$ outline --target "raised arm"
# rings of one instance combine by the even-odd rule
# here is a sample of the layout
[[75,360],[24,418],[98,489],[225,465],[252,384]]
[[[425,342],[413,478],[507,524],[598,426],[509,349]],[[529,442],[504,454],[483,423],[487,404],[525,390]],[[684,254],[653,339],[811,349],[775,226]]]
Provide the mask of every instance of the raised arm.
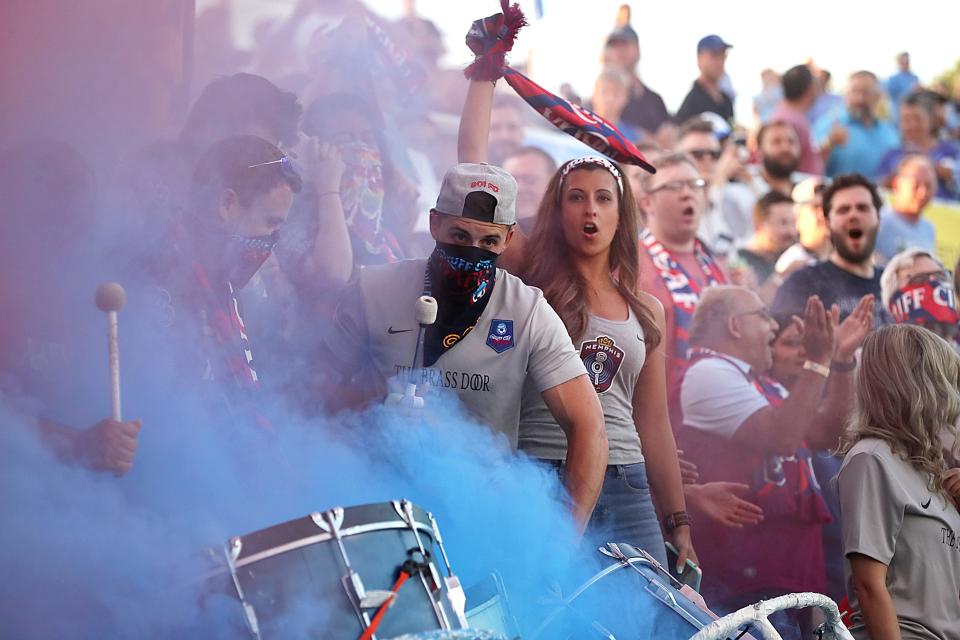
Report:
[[518,4],[510,4],[508,0],[500,0],[501,12],[473,22],[465,38],[467,45],[477,58],[465,71],[465,75],[471,80],[462,112],[458,138],[458,162],[486,162],[488,157],[488,138],[495,81],[502,77],[506,62],[505,56],[512,48],[518,32],[527,22]]
[[458,134],[458,162],[468,162],[475,163],[486,162],[488,158],[488,139],[495,82],[482,80],[470,80],[466,99],[462,111]]
[[548,389],[542,393],[542,398],[555,419],[567,435],[568,449],[565,472],[565,484],[572,501],[572,514],[580,533],[584,531],[600,493],[608,458],[608,447],[602,409],[597,395],[586,374],[584,374]]
[[867,295],[862,298],[853,312],[841,323],[837,322],[839,313],[835,304],[832,313],[837,329],[836,347],[823,401],[820,406],[816,423],[806,439],[813,448],[831,450],[836,449],[847,419],[853,407],[854,370],[856,363],[856,351],[874,326],[873,308],[875,296]]
[[[789,396],[778,408],[769,407],[756,411],[736,431],[733,438],[746,446],[787,456],[793,455],[816,422],[818,414],[813,408],[820,406],[827,377],[817,371],[804,368]],[[804,346],[808,361],[828,370],[833,354],[835,342],[834,323],[817,296],[811,296],[807,301],[804,318]]]

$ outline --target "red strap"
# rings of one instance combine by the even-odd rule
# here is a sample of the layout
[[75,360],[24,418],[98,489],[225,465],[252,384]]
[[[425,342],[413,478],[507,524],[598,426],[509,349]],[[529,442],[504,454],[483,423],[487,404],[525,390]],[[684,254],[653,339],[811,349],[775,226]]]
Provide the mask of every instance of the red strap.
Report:
[[359,640],[370,640],[375,633],[383,618],[386,612],[393,604],[399,589],[411,576],[405,571],[401,571],[397,580],[391,590],[393,594],[379,608],[369,626],[360,637]]

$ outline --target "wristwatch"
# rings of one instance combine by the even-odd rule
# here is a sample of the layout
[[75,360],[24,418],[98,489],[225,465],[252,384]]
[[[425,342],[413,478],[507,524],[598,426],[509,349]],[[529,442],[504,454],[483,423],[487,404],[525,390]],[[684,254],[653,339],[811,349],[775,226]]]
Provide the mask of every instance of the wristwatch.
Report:
[[828,378],[830,374],[830,368],[819,363],[807,359],[804,363],[802,368],[805,370],[814,372],[824,377],[824,378]]
[[691,519],[686,511],[681,511],[679,512],[672,513],[664,517],[663,522],[666,532],[669,533],[681,526],[691,526]]

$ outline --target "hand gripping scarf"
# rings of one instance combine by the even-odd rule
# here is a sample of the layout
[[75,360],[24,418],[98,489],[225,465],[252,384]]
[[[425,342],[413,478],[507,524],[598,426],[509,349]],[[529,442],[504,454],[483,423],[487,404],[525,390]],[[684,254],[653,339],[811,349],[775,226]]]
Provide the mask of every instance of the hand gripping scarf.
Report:
[[618,162],[636,164],[652,174],[657,170],[650,164],[636,146],[611,123],[588,109],[574,104],[548,91],[506,64],[505,56],[513,47],[518,31],[527,24],[525,17],[517,4],[509,5],[508,0],[501,0],[501,13],[474,22],[466,37],[466,44],[476,56],[475,61],[463,72],[468,79],[494,81],[502,77],[533,108],[557,128],[583,142],[596,151]]

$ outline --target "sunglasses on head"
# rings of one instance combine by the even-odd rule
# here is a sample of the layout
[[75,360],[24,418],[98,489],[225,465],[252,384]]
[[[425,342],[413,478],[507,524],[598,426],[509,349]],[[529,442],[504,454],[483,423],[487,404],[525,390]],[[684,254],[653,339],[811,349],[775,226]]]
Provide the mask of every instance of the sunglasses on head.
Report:
[[300,177],[292,165],[290,158],[286,156],[281,156],[283,157],[273,160],[246,166],[247,169],[253,169],[267,166],[278,165],[282,173],[287,177],[299,180]]

